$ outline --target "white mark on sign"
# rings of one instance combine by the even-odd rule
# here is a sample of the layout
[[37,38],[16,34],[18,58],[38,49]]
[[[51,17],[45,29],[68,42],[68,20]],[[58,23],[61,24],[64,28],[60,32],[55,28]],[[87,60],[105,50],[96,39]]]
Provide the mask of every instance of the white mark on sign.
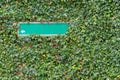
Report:
[[21,33],[25,33],[25,30],[21,30]]

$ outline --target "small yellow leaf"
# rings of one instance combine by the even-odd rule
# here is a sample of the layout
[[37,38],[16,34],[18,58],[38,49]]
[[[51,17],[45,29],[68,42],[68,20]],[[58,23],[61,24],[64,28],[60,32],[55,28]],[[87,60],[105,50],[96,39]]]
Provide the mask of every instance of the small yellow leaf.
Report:
[[85,32],[85,28],[84,30],[83,28],[81,32]]
[[45,57],[47,55],[44,54],[41,56]]
[[52,4],[52,2],[51,0],[49,4]]
[[64,7],[62,5],[61,10],[64,10]]

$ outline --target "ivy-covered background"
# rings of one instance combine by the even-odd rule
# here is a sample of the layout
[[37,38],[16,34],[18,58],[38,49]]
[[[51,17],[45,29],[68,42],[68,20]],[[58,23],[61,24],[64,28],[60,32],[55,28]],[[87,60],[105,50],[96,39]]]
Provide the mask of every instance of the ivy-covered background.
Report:
[[[119,80],[120,78],[120,0],[0,0],[0,80]],[[59,36],[61,35],[50,37],[43,37],[39,35],[30,35],[32,36],[19,37],[17,32],[19,27],[19,22],[68,22],[70,23],[68,31],[64,36]]]

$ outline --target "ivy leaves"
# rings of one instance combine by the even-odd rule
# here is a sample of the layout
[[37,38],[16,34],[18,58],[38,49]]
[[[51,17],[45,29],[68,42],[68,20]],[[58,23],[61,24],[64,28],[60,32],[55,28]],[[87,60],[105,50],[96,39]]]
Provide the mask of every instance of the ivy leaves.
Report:
[[[105,79],[120,79],[120,49],[120,21],[120,17],[119,12],[120,5],[119,0],[114,1],[110,0],[98,1],[99,0],[81,1],[53,0],[49,1],[45,0],[41,0],[33,1],[35,0],[27,1],[29,0],[22,1],[18,1],[20,0],[14,1],[8,0],[6,1],[1,1],[0,6],[0,63],[0,79],[31,79],[36,80],[41,79],[43,80],[48,79],[53,80],[60,79],[64,80],[77,79],[75,80],[82,79],[96,79],[102,80]],[[52,37],[46,37],[38,36],[34,35],[26,37],[20,37],[17,35],[18,25],[16,25],[20,22],[30,22],[35,22],[70,22],[70,25],[68,31],[65,35],[61,36],[60,35]]]

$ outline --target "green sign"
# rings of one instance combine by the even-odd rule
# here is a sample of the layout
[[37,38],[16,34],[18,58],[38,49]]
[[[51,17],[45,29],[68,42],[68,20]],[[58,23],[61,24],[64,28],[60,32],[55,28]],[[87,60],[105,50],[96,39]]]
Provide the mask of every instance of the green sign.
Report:
[[68,26],[70,24],[66,23],[62,23],[64,22],[58,23],[53,22],[49,23],[45,22],[43,23],[35,22],[32,22],[28,23],[20,23],[19,27],[20,25],[18,33],[20,35],[29,35],[33,34],[37,35],[35,34],[46,35],[50,35],[65,34],[67,32]]

